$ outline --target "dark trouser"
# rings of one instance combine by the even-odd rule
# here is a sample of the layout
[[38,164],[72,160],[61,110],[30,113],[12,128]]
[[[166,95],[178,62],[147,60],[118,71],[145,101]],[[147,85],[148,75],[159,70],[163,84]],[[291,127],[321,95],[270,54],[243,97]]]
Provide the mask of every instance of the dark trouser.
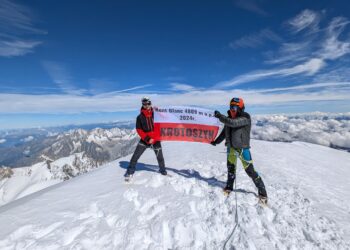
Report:
[[236,175],[236,171],[237,159],[239,157],[245,170],[247,174],[253,181],[258,190],[259,195],[265,196],[266,197],[267,195],[264,183],[259,174],[255,171],[249,148],[240,149],[236,149],[228,146],[227,163],[228,173],[227,182],[227,186],[231,189],[233,189],[233,185],[235,180]]
[[160,142],[157,142],[151,146],[140,140],[138,144],[130,161],[130,163],[127,170],[127,174],[134,174],[136,165],[138,160],[147,148],[152,148],[154,151],[156,155],[159,167],[160,172],[162,172],[166,170],[165,167],[164,157],[163,156],[161,144]]

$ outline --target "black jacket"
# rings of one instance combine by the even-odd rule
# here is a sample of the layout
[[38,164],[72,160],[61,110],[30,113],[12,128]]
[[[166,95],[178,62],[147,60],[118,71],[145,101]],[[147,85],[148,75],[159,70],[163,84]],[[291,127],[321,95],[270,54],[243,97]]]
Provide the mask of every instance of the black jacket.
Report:
[[219,135],[214,142],[217,144],[221,143],[226,138],[226,144],[231,147],[236,148],[249,148],[250,146],[251,119],[249,114],[245,112],[240,112],[239,116],[235,118],[232,118],[222,115],[218,118],[223,124],[224,122],[224,127],[222,131]]

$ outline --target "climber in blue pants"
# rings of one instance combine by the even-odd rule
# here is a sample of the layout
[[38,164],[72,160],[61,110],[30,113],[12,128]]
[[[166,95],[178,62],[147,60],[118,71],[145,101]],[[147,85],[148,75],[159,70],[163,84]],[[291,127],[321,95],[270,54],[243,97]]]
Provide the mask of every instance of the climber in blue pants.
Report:
[[237,158],[240,159],[245,170],[248,175],[253,181],[258,190],[259,198],[262,202],[267,203],[267,194],[263,180],[255,170],[254,168],[250,150],[250,142],[251,120],[250,115],[246,112],[244,112],[244,103],[242,98],[233,98],[230,102],[230,109],[227,116],[222,115],[219,111],[214,111],[214,116],[224,123],[224,127],[222,131],[215,141],[210,143],[215,146],[215,145],[220,143],[226,138],[227,152],[227,169],[228,167],[227,183],[224,189],[226,193],[232,192],[236,174]]

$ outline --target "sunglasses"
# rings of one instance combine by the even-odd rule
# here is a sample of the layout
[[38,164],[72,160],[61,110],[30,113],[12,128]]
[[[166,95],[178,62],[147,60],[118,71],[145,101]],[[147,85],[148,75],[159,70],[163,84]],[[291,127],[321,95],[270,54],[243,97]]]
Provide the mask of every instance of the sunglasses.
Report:
[[144,106],[151,106],[151,102],[145,102],[141,104]]
[[230,111],[231,110],[237,111],[239,108],[239,107],[235,105],[231,105],[230,107]]

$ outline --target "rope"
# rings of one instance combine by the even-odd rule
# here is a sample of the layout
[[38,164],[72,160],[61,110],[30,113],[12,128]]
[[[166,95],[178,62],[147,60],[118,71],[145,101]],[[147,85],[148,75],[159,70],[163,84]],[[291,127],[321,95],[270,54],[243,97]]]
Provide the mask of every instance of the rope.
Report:
[[150,147],[152,150],[156,151],[156,157],[158,157],[159,151],[162,149],[160,148],[155,148],[154,149],[153,144],[151,144]]
[[236,186],[237,180],[237,165],[236,167],[236,174],[235,178],[234,189],[236,190],[235,193],[235,225],[230,234],[226,239],[226,240],[223,246],[223,250],[227,249],[226,248],[227,243],[230,241],[235,231],[238,226],[238,211],[237,207],[238,209],[237,200],[237,190]]

